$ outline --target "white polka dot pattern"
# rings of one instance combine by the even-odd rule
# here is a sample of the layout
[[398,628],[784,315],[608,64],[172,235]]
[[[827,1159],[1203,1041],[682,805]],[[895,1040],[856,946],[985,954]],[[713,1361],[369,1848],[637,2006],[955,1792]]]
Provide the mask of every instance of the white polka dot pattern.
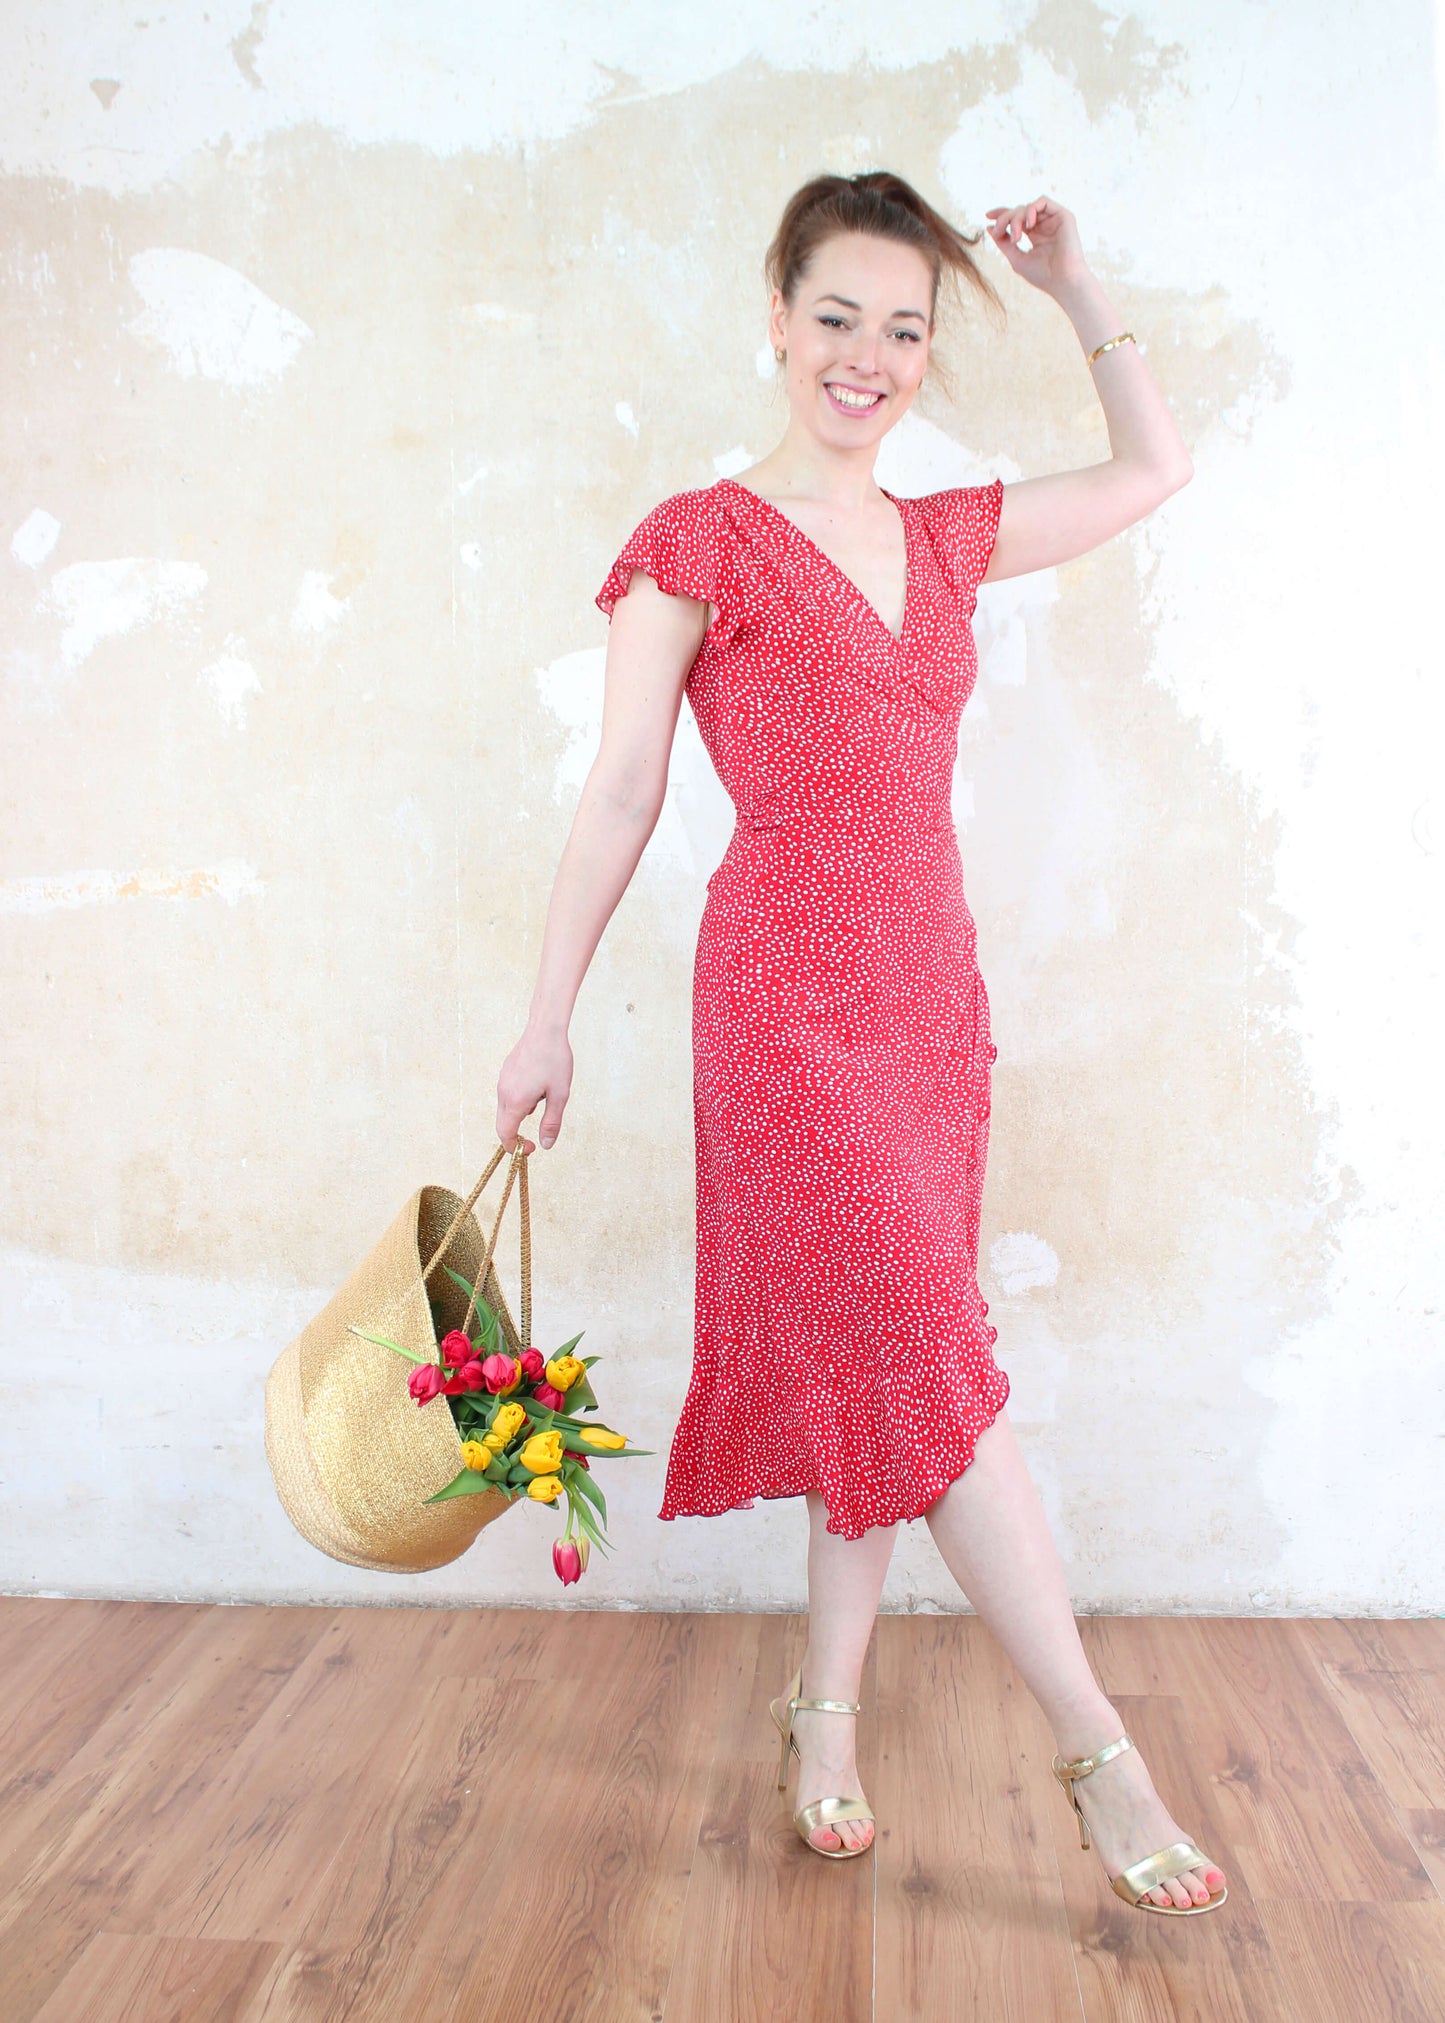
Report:
[[826,1501],[829,1531],[844,1537],[920,1515],[963,1470],[1009,1393],[976,1277],[994,1045],[949,800],[960,718],[978,671],[971,619],[998,526],[1003,481],[898,499],[908,550],[908,588],[901,642],[840,569],[778,508],[734,479],[665,498],[633,531],[595,599],[608,616],[639,568],[666,590],[717,606],[686,685],[700,734],[738,813],[733,836],[709,886],[698,934],[692,998],[697,1243],[694,1368],[669,1458],[661,1517],[715,1513],[816,1488]]

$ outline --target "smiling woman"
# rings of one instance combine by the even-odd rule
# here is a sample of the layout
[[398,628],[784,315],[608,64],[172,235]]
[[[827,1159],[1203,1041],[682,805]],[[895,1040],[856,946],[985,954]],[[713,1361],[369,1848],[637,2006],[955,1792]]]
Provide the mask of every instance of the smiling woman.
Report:
[[958,730],[978,669],[971,623],[981,582],[1085,551],[1158,503],[1187,476],[1185,450],[1162,398],[1079,254],[1072,216],[1047,198],[997,214],[994,240],[1017,270],[1064,302],[1094,362],[1116,456],[1097,469],[894,497],[873,476],[880,442],[910,407],[928,370],[943,277],[997,304],[962,235],[896,174],[815,177],[790,200],[766,256],[770,337],[784,373],[790,420],[781,442],[751,469],[654,505],[618,552],[595,598],[611,621],[601,741],[556,878],[529,1027],[501,1069],[497,1121],[504,1144],[543,1096],[542,1144],[553,1144],[572,1079],[566,1025],[585,967],[657,821],[682,694],[738,816],[699,921],[692,1013],[697,1232],[693,1369],[669,1456],[662,1518],[715,1516],[765,1498],[805,1498],[809,1516],[809,1630],[804,1666],[772,1708],[781,1743],[780,1786],[799,1757],[797,1834],[833,1860],[863,1854],[873,1839],[849,1722],[897,1525],[923,1516],[952,1571],[1048,1711],[1062,1753],[1055,1771],[1120,1894],[1151,1909],[1185,1913],[1223,1902],[1222,1877],[1169,1816],[1086,1662],[1059,1560],[1004,1409],[1009,1392],[976,1273],[995,1049],[950,804]]
[[[844,329],[865,311],[861,300],[833,294],[820,284],[815,268],[818,250],[842,235],[860,233],[876,242],[913,248],[923,271],[896,296],[898,306],[884,312],[898,342],[925,352],[936,327],[941,287],[966,288],[1003,314],[1002,300],[972,256],[984,233],[969,236],[958,230],[905,180],[885,170],[850,176],[821,175],[804,184],[787,203],[765,258],[764,271],[776,303],[796,301],[805,276],[812,276],[809,297],[814,313],[825,319],[830,300],[845,314],[833,326]],[[781,340],[775,336],[775,353],[782,359]],[[935,377],[944,377],[936,358],[933,365]]]

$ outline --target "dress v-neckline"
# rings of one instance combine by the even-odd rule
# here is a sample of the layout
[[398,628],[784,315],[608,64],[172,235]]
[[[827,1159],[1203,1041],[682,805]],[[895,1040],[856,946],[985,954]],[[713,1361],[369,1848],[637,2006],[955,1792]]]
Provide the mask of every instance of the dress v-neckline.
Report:
[[900,630],[897,634],[888,626],[875,606],[854,581],[797,523],[770,499],[732,478],[723,478],[718,481],[744,493],[763,506],[798,538],[826,565],[885,634],[896,651],[901,651],[907,638],[914,588],[913,558],[908,516],[901,500],[880,485],[879,490],[898,511],[903,530],[905,557],[905,598]]

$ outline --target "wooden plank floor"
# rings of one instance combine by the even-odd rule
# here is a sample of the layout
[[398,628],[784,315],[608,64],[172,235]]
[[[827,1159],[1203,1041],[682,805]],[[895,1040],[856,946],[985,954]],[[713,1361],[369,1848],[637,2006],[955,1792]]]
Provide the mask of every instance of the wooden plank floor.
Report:
[[976,1618],[882,1617],[868,1662],[860,1738],[863,1775],[881,1822],[874,1856],[837,1864],[811,1857],[787,1826],[766,1703],[786,1680],[802,1641],[798,1618],[523,1610],[299,1609],[0,1599],[0,2018],[9,2023],[773,2023],[1424,2023],[1445,2015],[1445,1621],[1085,1618],[1085,1640],[1176,1815],[1231,1872],[1229,1904],[1205,1919],[1171,1921],[1132,1911],[1109,1892],[1050,1775],[1051,1740],[1026,1691]]

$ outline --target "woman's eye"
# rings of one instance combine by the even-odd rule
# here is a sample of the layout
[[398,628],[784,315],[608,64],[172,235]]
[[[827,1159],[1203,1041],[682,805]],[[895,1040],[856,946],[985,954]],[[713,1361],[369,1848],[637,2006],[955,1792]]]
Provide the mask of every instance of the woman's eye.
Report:
[[[817,319],[824,327],[838,328],[846,327],[843,319],[837,316],[822,314]],[[910,329],[905,328],[894,332],[893,336],[907,338],[911,343],[918,344],[921,340],[919,333]]]

